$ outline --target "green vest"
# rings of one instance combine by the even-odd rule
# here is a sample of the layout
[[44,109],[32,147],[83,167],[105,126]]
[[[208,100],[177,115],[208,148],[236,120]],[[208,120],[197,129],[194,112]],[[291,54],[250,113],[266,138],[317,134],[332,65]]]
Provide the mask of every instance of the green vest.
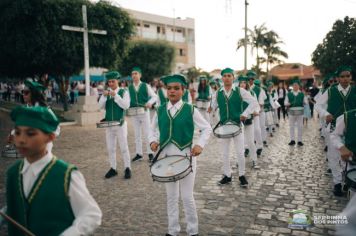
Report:
[[356,109],[352,109],[354,110],[349,110],[349,111],[344,113],[345,129],[345,145],[349,150],[353,152],[354,155],[356,155]]
[[[116,103],[115,102],[113,97],[107,97],[106,103],[105,106],[106,111],[105,116],[105,120],[108,121],[118,121],[122,122],[123,120],[124,115],[125,111]],[[125,90],[123,89],[119,89],[118,94],[122,99],[125,92]]]
[[338,90],[337,86],[333,86],[329,88],[328,93],[328,100],[327,109],[328,113],[332,114],[334,118],[334,123],[337,118],[338,117],[343,114],[343,113],[356,108],[356,88],[353,86],[351,86],[347,95],[345,96]]
[[290,107],[304,107],[304,102],[303,104],[304,98],[304,94],[302,92],[298,92],[297,96],[294,95],[292,91],[289,91],[291,92],[287,92],[289,93],[287,94],[290,105]]
[[160,101],[160,105],[162,105],[168,102],[168,98],[164,95],[163,89],[160,88],[158,91],[158,96]]
[[267,92],[269,91],[265,90],[266,95],[266,99],[264,101],[264,110],[265,112],[270,111],[272,110],[272,106],[270,102],[270,99],[271,95]]
[[[71,226],[75,218],[69,201],[68,194],[71,177],[71,173],[76,167],[54,157],[50,163],[41,171],[30,192],[26,200],[23,192],[22,177],[21,172],[24,162],[23,160],[18,161],[9,168],[7,172],[6,192],[7,206],[7,214],[19,223],[28,229],[37,236],[56,236],[60,234],[66,229]],[[9,236],[25,235],[10,223],[8,225]]]
[[209,98],[210,86],[207,85],[203,91],[198,91],[198,95],[197,99],[200,100],[208,100]]
[[240,93],[240,89],[237,87],[232,89],[229,97],[227,97],[225,93],[222,89],[217,92],[217,101],[219,109],[220,119],[220,123],[224,124],[230,121],[231,122],[238,124],[240,124],[240,115],[242,114],[243,110],[243,100]]
[[130,107],[144,107],[145,105],[148,101],[149,100],[147,84],[143,82],[140,83],[137,93],[134,86],[135,85],[131,84],[129,86],[130,103]]
[[172,143],[177,146],[181,150],[182,150],[188,147],[191,147],[194,133],[194,128],[193,115],[194,109],[192,105],[185,103],[183,104],[173,117],[172,117],[170,113],[167,109],[167,104],[160,106],[158,110],[158,123],[160,135],[160,146],[162,150],[167,144]]
[[189,101],[189,96],[188,98],[189,94],[189,93],[187,89],[186,88],[182,97],[182,101],[188,103]]

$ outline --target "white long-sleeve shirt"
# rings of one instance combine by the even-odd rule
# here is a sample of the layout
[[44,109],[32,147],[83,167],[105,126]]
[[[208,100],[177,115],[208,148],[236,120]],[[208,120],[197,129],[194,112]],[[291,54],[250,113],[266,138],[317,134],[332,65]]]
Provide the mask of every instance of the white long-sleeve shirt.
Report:
[[[320,117],[324,118],[328,115],[330,115],[329,111],[328,113],[327,110],[327,106],[329,97],[328,94],[329,94],[328,91],[325,91],[324,93],[320,95],[316,101],[315,110],[319,113]],[[339,83],[337,86],[337,89],[345,96],[347,95],[351,87],[350,88],[350,84],[347,88],[344,89]]]
[[[114,97],[114,102],[120,107],[125,110],[129,108],[130,104],[130,97],[128,91],[125,90],[125,91],[122,98],[121,97],[118,93],[120,88],[121,87],[119,87],[114,90],[114,91],[116,95]],[[105,108],[105,105],[107,100],[107,96],[104,96],[104,95],[100,97],[99,102],[99,106],[101,109]]]
[[345,128],[344,115],[342,115],[338,117],[336,121],[336,125],[334,131],[331,133],[330,138],[331,143],[333,143],[337,149],[340,149],[343,145],[344,147],[343,136],[344,138]]
[[[255,113],[253,112],[257,110],[258,110],[258,103],[255,97],[251,95],[252,94],[248,91],[242,88],[239,88],[242,99],[249,104],[247,108],[245,109],[241,115],[247,117],[251,114]],[[225,96],[229,97],[233,89],[238,89],[235,87],[233,87],[228,91],[223,87],[218,90],[218,91],[222,91],[227,95]],[[214,111],[218,106],[217,97],[217,92],[216,95],[212,101],[211,106]]]
[[[98,205],[94,199],[90,194],[86,186],[85,180],[82,174],[79,171],[75,170],[71,172],[71,177],[68,195],[71,207],[73,211],[75,218],[71,226],[61,233],[61,236],[72,236],[87,235],[93,233],[96,228],[101,224],[102,213]],[[44,157],[37,161],[30,164],[25,157],[23,167],[21,171],[23,184],[23,191],[26,198],[27,198],[33,186],[42,170],[51,162],[54,157],[50,151]]]
[[[145,85],[147,85],[147,89],[148,95],[150,98],[147,103],[148,104],[152,105],[154,103],[158,100],[157,98],[157,94],[153,91],[152,87],[148,84]],[[137,92],[142,82],[140,80],[137,85],[134,82],[133,85],[134,87],[136,92]]]
[[[198,110],[199,109],[194,109],[193,116],[193,118],[194,126],[201,130],[200,135],[198,139],[196,144],[202,147],[203,148],[207,142],[209,138],[212,131],[210,124],[205,120]],[[151,127],[151,131],[149,134],[149,141],[150,143],[155,142],[159,143],[159,135],[158,118],[157,114],[155,114],[152,120]],[[172,143],[169,143],[164,149],[164,153],[177,153],[175,154],[181,153],[188,154],[190,151],[190,147],[186,148],[182,151],[178,148]],[[170,113],[172,117],[176,114],[176,113],[181,107],[184,103],[181,99],[180,101],[173,105],[170,101],[167,104],[167,109]]]
[[[260,93],[257,99],[260,106],[263,106],[264,104],[264,102],[267,97],[267,96],[264,89],[260,87],[259,86],[260,90]],[[252,91],[253,89],[256,85],[253,85],[251,88]],[[263,112],[263,109],[262,110]]]
[[[284,105],[287,106],[291,105],[289,99],[287,95],[286,96],[284,101]],[[304,96],[303,101],[303,105],[308,104],[308,100],[306,96]],[[299,90],[297,91],[292,90],[291,92],[292,92],[294,96],[296,96],[300,93],[301,93]]]

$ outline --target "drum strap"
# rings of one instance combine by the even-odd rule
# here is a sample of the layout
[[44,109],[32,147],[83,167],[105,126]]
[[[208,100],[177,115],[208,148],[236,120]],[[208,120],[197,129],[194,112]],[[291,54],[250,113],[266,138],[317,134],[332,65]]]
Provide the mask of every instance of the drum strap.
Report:
[[152,159],[151,166],[157,161],[159,156],[163,149],[161,148],[160,148],[154,158]]
[[213,131],[217,129],[215,128],[218,128],[220,126],[221,122],[219,121],[215,126],[213,129]]

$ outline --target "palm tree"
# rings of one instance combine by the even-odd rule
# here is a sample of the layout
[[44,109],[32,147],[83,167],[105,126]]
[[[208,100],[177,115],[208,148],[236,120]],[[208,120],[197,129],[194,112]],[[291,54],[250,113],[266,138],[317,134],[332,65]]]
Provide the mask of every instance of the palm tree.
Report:
[[[267,31],[265,24],[263,24],[259,26],[255,25],[253,30],[249,29],[247,29],[248,33],[247,38],[247,43],[251,48],[251,55],[253,55],[254,51],[255,49],[256,51],[256,69],[257,67],[259,72],[260,71],[259,67],[261,58],[259,55],[259,49],[263,48],[265,35]],[[238,40],[237,47],[236,51],[245,45],[245,38],[242,38]]]
[[283,44],[283,41],[282,41],[277,33],[273,31],[268,31],[265,35],[263,47],[263,50],[266,55],[266,58],[262,61],[266,63],[266,72],[268,76],[269,69],[269,65],[276,64],[280,64],[284,62],[279,57],[288,58],[288,54],[280,48],[279,44]]

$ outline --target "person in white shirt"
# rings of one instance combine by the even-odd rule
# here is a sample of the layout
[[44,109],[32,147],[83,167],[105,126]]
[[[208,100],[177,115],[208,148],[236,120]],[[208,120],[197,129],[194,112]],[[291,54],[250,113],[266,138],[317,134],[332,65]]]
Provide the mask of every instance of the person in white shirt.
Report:
[[111,71],[105,74],[105,76],[109,87],[109,91],[104,91],[99,101],[99,108],[105,108],[105,122],[116,121],[121,125],[117,126],[106,127],[106,141],[109,158],[110,168],[108,172],[106,173],[105,178],[110,178],[117,175],[117,169],[116,152],[117,142],[120,146],[121,156],[124,162],[124,179],[131,179],[131,169],[130,156],[127,139],[127,123],[125,120],[125,110],[129,108],[130,102],[130,98],[128,92],[124,89],[118,86],[118,81],[121,76],[119,72],[115,71]]
[[[160,147],[161,156],[182,155],[187,155],[192,157],[192,172],[178,181],[174,182],[166,183],[168,224],[168,232],[165,236],[176,236],[180,233],[179,214],[179,192],[182,198],[187,226],[186,230],[189,236],[198,235],[198,218],[193,193],[195,177],[197,169],[196,166],[196,159],[201,153],[210,136],[211,128],[209,124],[202,116],[199,111],[190,104],[182,101],[186,79],[181,75],[173,75],[165,78],[165,83],[167,87],[167,96],[169,100],[166,105],[160,106],[152,121],[152,130],[150,133],[150,146],[155,153]],[[197,143],[193,146],[193,137],[195,126],[201,131]],[[166,125],[167,121],[172,129],[170,131]]]
[[130,110],[131,108],[135,109],[140,107],[145,109],[143,114],[139,114],[131,116],[133,123],[135,133],[136,155],[132,160],[132,162],[139,161],[143,159],[142,141],[142,129],[143,131],[143,137],[146,143],[147,152],[150,162],[153,158],[153,154],[149,146],[148,137],[149,135],[148,128],[150,124],[150,116],[149,109],[151,109],[153,104],[157,101],[157,96],[151,87],[147,83],[141,82],[142,70],[138,67],[134,67],[132,70],[131,75],[133,82],[128,88],[130,97]]
[[[31,232],[36,235],[60,235],[67,236],[92,234],[97,227],[101,224],[102,213],[99,207],[87,189],[83,175],[79,172],[75,166],[58,159],[46,148],[47,143],[55,139],[55,132],[59,123],[57,118],[52,111],[45,107],[38,106],[32,107],[19,106],[12,111],[10,115],[15,124],[15,143],[18,150],[24,157],[24,159],[19,160],[10,167],[7,172],[6,198],[7,202],[5,210],[6,214],[25,227]],[[9,236],[22,235],[21,231],[10,222],[8,225]],[[32,211],[27,211],[29,206]]]

